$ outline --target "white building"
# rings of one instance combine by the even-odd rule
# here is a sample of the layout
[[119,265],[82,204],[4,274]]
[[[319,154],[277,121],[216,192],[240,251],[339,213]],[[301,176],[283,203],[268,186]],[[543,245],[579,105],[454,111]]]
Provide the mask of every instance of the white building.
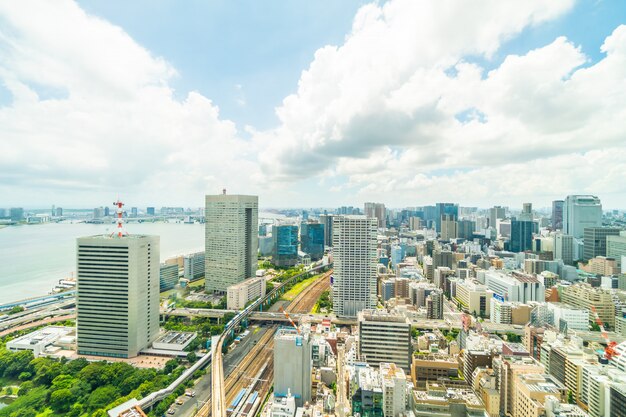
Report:
[[547,307],[550,313],[551,320],[551,324],[560,329],[566,323],[568,330],[580,330],[585,331],[589,330],[589,311],[584,309],[579,309],[569,305],[561,303],[547,303]]
[[564,234],[570,235],[576,238],[583,238],[584,234],[584,229],[590,227],[601,227],[602,223],[602,207],[599,197],[588,195],[569,195],[565,200],[563,208],[563,222]]
[[535,276],[518,273],[514,275],[507,274],[499,271],[488,270],[485,274],[485,285],[495,293],[505,298],[505,300],[526,303],[530,301],[545,301],[545,287]]
[[76,342],[74,337],[75,327],[59,326],[50,326],[16,338],[6,343],[6,348],[11,351],[16,352],[18,351],[29,350],[33,351],[34,357],[38,357],[45,353],[47,348],[54,345],[58,342],[69,346]]
[[335,314],[340,317],[355,317],[360,310],[376,307],[377,300],[376,275],[377,223],[376,219],[355,215],[333,216],[333,248],[334,270],[333,301]]
[[373,366],[379,366],[381,362],[394,363],[408,372],[410,370],[412,350],[411,339],[411,325],[409,320],[404,316],[398,313],[390,313],[384,310],[365,310],[360,312],[358,316],[359,330],[359,357],[364,361]]
[[228,195],[224,194],[206,196],[205,223],[205,285],[207,292],[226,292],[228,286],[236,284],[250,277],[254,277],[257,268],[258,246],[258,196]]
[[116,235],[101,235],[77,238],[77,354],[124,358],[137,356],[139,351],[149,346],[159,333],[159,236],[152,236],[127,234],[120,237]]
[[190,281],[194,280],[199,279],[204,276],[205,272],[205,252],[197,252],[184,256],[183,261],[184,277]]
[[266,295],[266,284],[265,277],[254,277],[245,280],[237,284],[227,287],[227,309],[239,310],[243,309],[249,301],[255,300]]
[[310,333],[306,331],[302,333],[298,333],[293,329],[287,328],[283,328],[278,330],[274,338],[274,395],[278,397],[287,397],[290,392],[293,395],[297,406],[301,406],[306,402],[311,400],[311,392],[312,352],[310,337]]
[[270,411],[270,417],[294,417],[297,409],[295,399],[289,390],[286,397],[278,397],[274,396]]
[[385,417],[398,417],[402,415],[406,412],[407,396],[407,382],[405,373],[402,368],[397,367],[394,363],[380,363],[380,370],[382,382],[383,412]]

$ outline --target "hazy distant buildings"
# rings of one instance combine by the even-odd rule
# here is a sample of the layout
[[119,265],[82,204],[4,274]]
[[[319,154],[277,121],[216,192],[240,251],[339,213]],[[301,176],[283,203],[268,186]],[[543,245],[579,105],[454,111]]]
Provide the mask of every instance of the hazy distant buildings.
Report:
[[324,233],[325,225],[320,223],[314,223],[302,222],[300,230],[300,234],[301,250],[309,255],[312,261],[320,260],[324,256],[325,237]]
[[376,275],[377,223],[376,219],[363,216],[335,216],[333,224],[333,247],[334,269],[333,301],[335,313],[340,317],[355,317],[359,311],[375,307],[377,302],[376,289]]
[[497,224],[497,220],[500,219],[505,219],[506,217],[505,212],[505,208],[500,206],[495,206],[492,208],[490,208],[489,213],[489,226],[495,228]]
[[554,241],[553,245],[554,251],[554,259],[556,260],[561,259],[567,265],[571,265],[575,259],[574,252],[574,240],[572,236],[559,233],[554,234]]
[[9,216],[11,221],[20,221],[24,219],[24,209],[22,208],[10,208],[9,212]]
[[454,216],[450,214],[443,214],[441,220],[441,240],[448,241],[452,239],[457,239],[457,223]]
[[255,275],[257,267],[258,241],[258,196],[230,195],[223,194],[206,196],[205,221],[205,260],[206,264],[205,279],[205,286],[207,291],[225,293],[228,286],[235,284]]
[[552,217],[551,215],[552,229],[555,230],[563,230],[563,214],[564,200],[556,200],[552,202]]
[[451,219],[455,221],[458,219],[458,205],[451,203],[437,203],[435,207],[436,207],[436,211],[435,226],[437,232],[441,234],[441,228],[442,220],[444,215],[449,215],[448,219]]
[[120,237],[105,235],[77,238],[77,348],[79,354],[84,355],[125,358],[137,356],[140,350],[144,349],[158,336],[159,326],[159,236],[131,235]]
[[572,236],[575,238],[583,238],[584,234],[584,229],[590,227],[600,227],[602,224],[602,207],[599,197],[588,195],[568,195],[564,203],[563,210],[563,223],[564,233]]
[[364,205],[364,214],[368,217],[372,217],[377,219],[377,228],[386,228],[386,212],[385,205],[381,203],[366,202]]
[[276,225],[272,227],[273,248],[272,255],[272,260],[273,264],[279,267],[294,267],[298,262],[298,227],[295,225]]
[[147,207],[146,210],[146,214],[149,216],[154,216],[155,214],[155,207]]

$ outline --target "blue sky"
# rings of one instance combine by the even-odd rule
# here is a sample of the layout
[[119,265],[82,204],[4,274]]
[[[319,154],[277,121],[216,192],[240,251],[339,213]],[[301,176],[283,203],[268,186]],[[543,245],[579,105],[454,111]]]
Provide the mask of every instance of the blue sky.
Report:
[[322,206],[357,205],[374,199],[399,208],[452,200],[470,206],[517,205],[529,201],[540,207],[573,192],[599,194],[607,208],[626,207],[626,185],[620,181],[626,162],[626,76],[626,9],[620,1],[486,1],[459,3],[433,0],[345,1],[105,1],[61,0],[54,7],[43,0],[0,5],[0,171],[0,190],[7,205],[92,207],[109,195],[128,195],[132,205],[202,205],[202,195],[227,188],[233,192],[259,194],[263,206]]

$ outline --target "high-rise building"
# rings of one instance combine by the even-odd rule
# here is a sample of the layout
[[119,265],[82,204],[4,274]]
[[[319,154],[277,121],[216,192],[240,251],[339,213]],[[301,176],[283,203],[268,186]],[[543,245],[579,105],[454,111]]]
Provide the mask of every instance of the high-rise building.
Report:
[[258,239],[258,196],[228,195],[224,194],[206,196],[205,223],[205,258],[206,262],[205,283],[206,291],[225,293],[228,286],[235,284],[255,275],[257,267]]
[[571,265],[574,260],[574,242],[572,236],[559,233],[554,234],[554,245],[553,243],[554,251],[554,260],[561,259],[567,265]]
[[11,221],[19,221],[23,220],[24,216],[24,209],[22,208],[10,208],[9,212],[9,216]]
[[380,372],[382,381],[383,417],[400,417],[405,415],[407,400],[407,382],[405,372],[393,363],[380,363]]
[[398,313],[389,313],[383,310],[363,310],[358,314],[359,332],[359,355],[362,360],[372,366],[379,366],[381,362],[391,362],[402,368],[407,372],[410,372],[412,351],[411,336],[411,323],[406,317]]
[[532,241],[534,222],[530,221],[522,221],[513,219],[511,222],[511,234],[509,250],[512,252],[524,252],[532,249]]
[[470,238],[471,240],[476,228],[476,223],[475,221],[463,219],[457,222],[457,238],[467,239],[468,241]]
[[184,278],[193,281],[200,278],[204,276],[205,272],[205,252],[197,252],[184,256],[183,261]]
[[606,326],[613,328],[615,321],[615,307],[612,296],[611,291],[607,289],[595,288],[586,283],[584,284],[576,284],[563,287],[561,294],[561,301],[579,309],[590,311],[594,306],[600,318]]
[[456,239],[458,234],[457,229],[457,223],[453,215],[447,214],[443,214],[441,220],[441,240],[448,241],[452,239]]
[[127,358],[136,356],[158,336],[159,328],[159,236],[125,235],[121,237],[106,235],[77,238],[77,348],[79,354],[109,357]]
[[551,397],[555,397],[560,402],[566,402],[567,398],[567,388],[553,376],[548,374],[522,374],[517,377],[515,402],[512,415],[514,417],[533,417],[545,415],[545,405]]
[[443,307],[444,303],[444,298],[443,291],[439,289],[436,289],[427,296],[425,301],[427,313],[427,319],[443,319],[443,315],[444,309]]
[[598,256],[607,256],[607,236],[619,236],[620,230],[619,228],[609,227],[588,227],[584,229],[584,238],[583,260],[586,261]]
[[147,207],[146,210],[146,214],[149,216],[154,216],[155,214],[155,207]]
[[336,314],[340,317],[355,317],[359,311],[375,307],[377,302],[376,275],[377,224],[376,219],[363,216],[353,215],[349,216],[335,216],[333,223],[333,247],[334,269],[333,302]]
[[277,397],[286,397],[289,391],[295,397],[297,405],[301,407],[306,402],[311,401],[311,378],[312,364],[311,360],[312,352],[312,348],[310,338],[310,333],[306,332],[300,333],[296,332],[295,329],[281,328],[277,332],[274,338],[274,395]]
[[386,212],[385,205],[382,203],[365,202],[364,207],[364,213],[366,217],[372,217],[377,219],[377,228],[386,228]]
[[435,226],[435,230],[439,233],[441,233],[441,226],[442,220],[444,215],[448,215],[452,216],[452,220],[456,221],[458,218],[458,205],[453,203],[436,203],[436,211]]
[[324,245],[327,247],[331,247],[333,244],[332,239],[333,241],[333,235],[332,231],[333,227],[333,214],[321,214],[320,217],[320,221],[324,226]]
[[492,208],[490,208],[489,215],[489,226],[495,228],[498,219],[506,219],[505,208],[500,206],[495,206]]
[[131,217],[135,218],[136,217],[138,216],[138,208],[136,207],[132,207],[131,210]]
[[300,234],[301,250],[309,255],[312,261],[320,260],[324,256],[325,237],[324,233],[325,225],[320,223],[314,223],[302,222],[300,230]]
[[163,263],[160,265],[160,269],[159,288],[160,292],[166,291],[174,288],[178,284],[179,278],[179,269],[178,264],[167,264]]
[[554,200],[552,203],[552,217],[551,215],[552,229],[555,230],[563,230],[563,214],[564,200]]
[[272,262],[279,267],[294,267],[298,262],[298,227],[295,225],[275,225],[272,229],[273,246],[272,257]]
[[532,207],[532,203],[524,203],[523,206],[522,212],[520,213],[519,220],[524,221],[533,221]]
[[624,271],[624,263],[626,260],[626,232],[622,231],[619,236],[607,236],[606,249],[606,256],[612,258],[616,259],[617,263],[622,267],[622,274]]
[[110,210],[108,206],[105,206],[104,209],[104,216],[107,217],[110,215]]
[[104,211],[102,207],[97,207],[93,209],[93,218],[96,219],[102,218],[104,215]]
[[572,236],[575,238],[583,238],[584,234],[584,229],[588,227],[600,227],[602,224],[602,207],[599,197],[588,195],[568,195],[563,206],[563,225],[564,233]]

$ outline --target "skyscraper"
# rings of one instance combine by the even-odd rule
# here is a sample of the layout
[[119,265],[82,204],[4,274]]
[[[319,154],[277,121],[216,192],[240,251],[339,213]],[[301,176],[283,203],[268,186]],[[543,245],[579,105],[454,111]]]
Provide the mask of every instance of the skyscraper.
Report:
[[147,347],[158,336],[159,326],[159,237],[142,235],[97,235],[96,236],[77,238],[77,348],[79,354],[124,358],[137,356],[139,351]]
[[377,224],[378,228],[386,228],[386,212],[385,205],[382,203],[365,202],[364,207],[364,212],[365,216],[369,217],[373,217],[377,219]]
[[564,203],[563,210],[563,225],[564,233],[572,236],[575,238],[582,238],[584,235],[584,228],[589,227],[600,227],[602,224],[602,207],[599,197],[588,195],[568,195]]
[[563,230],[563,214],[564,200],[554,200],[552,203],[552,214],[551,218],[552,224],[552,230]]
[[511,231],[510,246],[509,250],[512,252],[523,252],[532,249],[532,241],[534,222],[530,221],[522,221],[514,219],[511,222]]
[[519,220],[524,221],[533,221],[532,207],[532,203],[524,203],[523,206],[522,212],[520,213]]
[[452,215],[452,220],[456,221],[458,218],[458,205],[451,203],[436,203],[436,209],[435,228],[437,232],[441,232],[441,227],[442,217],[445,215]]
[[441,239],[445,241],[450,241],[448,240],[454,239],[458,237],[457,223],[453,215],[447,214],[443,214],[441,220]]
[[286,397],[289,391],[296,399],[296,405],[301,406],[306,402],[311,401],[311,378],[312,366],[311,362],[312,348],[309,332],[299,333],[291,329],[283,328],[278,330],[274,338],[274,395],[278,397]]
[[588,227],[584,229],[584,239],[583,260],[586,261],[597,256],[607,256],[607,236],[619,236],[620,230],[619,228],[609,227]]
[[350,216],[335,216],[333,224],[333,246],[334,268],[333,302],[336,315],[342,317],[355,317],[359,311],[376,307],[376,274],[377,224],[376,218],[369,218],[365,216],[352,215]]
[[333,236],[332,230],[333,222],[333,214],[321,214],[320,217],[320,221],[324,226],[324,244],[326,247],[330,247],[334,244],[332,242]]
[[496,226],[496,222],[498,219],[502,219],[506,218],[505,209],[504,207],[499,206],[495,206],[492,208],[490,208],[489,217],[489,226],[495,228]]
[[298,227],[295,225],[276,225],[272,227],[273,248],[272,253],[272,262],[279,267],[292,267],[296,265],[298,261]]
[[553,246],[554,252],[554,259],[556,260],[561,259],[567,265],[571,265],[574,260],[574,245],[573,236],[565,235],[561,233],[554,234],[554,242]]
[[205,279],[205,291],[225,293],[228,286],[238,283],[247,278],[255,276],[257,267],[258,239],[258,197],[243,195],[227,195],[224,190],[223,194],[206,196],[205,222]]
[[320,260],[324,254],[324,245],[325,237],[324,233],[325,225],[318,223],[313,223],[303,222],[301,225],[300,232],[301,250],[310,255],[312,261]]

